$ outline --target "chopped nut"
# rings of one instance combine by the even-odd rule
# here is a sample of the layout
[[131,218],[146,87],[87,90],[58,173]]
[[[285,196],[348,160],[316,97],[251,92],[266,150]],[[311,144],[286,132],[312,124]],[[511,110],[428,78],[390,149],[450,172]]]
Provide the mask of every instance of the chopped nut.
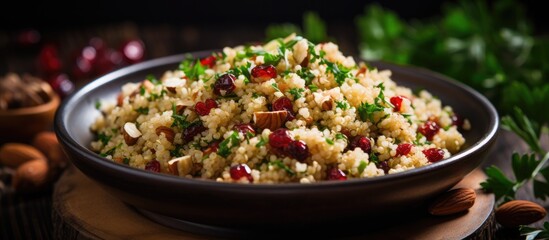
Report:
[[263,129],[267,128],[274,131],[275,130],[279,128],[285,123],[288,113],[285,109],[280,111],[262,112],[254,112],[254,114],[253,119],[257,127]]
[[175,174],[173,175],[183,176],[188,175],[193,169],[193,165],[192,161],[191,156],[185,156],[177,158],[168,161],[168,166],[170,173]]
[[135,123],[128,122],[126,123],[125,124],[123,130],[124,139],[127,145],[130,146],[134,145],[142,134],[137,128],[135,124]]
[[169,142],[173,143],[175,134],[173,130],[173,129],[170,128],[165,126],[158,126],[155,131],[158,136],[159,136],[162,134],[164,134],[166,138]]

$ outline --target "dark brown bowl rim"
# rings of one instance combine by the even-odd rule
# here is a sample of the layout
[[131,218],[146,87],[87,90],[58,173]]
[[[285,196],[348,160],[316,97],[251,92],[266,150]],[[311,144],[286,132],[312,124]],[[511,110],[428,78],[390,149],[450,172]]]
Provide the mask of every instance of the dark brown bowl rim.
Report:
[[85,85],[76,92],[64,100],[55,115],[54,129],[61,143],[75,152],[83,159],[98,168],[109,172],[123,175],[130,178],[139,178],[143,180],[171,185],[187,184],[209,189],[222,188],[226,190],[259,190],[263,189],[270,190],[275,189],[279,191],[293,191],[312,190],[322,188],[338,188],[344,186],[352,186],[372,184],[383,182],[389,182],[409,178],[442,168],[457,162],[478,151],[483,151],[485,146],[489,145],[495,139],[499,125],[498,113],[489,100],[472,88],[446,76],[420,67],[396,65],[382,62],[381,65],[396,68],[403,72],[436,78],[465,91],[472,96],[484,109],[489,119],[489,128],[479,140],[466,149],[442,161],[418,168],[407,170],[402,172],[369,178],[352,179],[345,181],[322,181],[305,184],[299,183],[261,184],[240,184],[221,182],[211,180],[186,178],[165,174],[158,174],[109,161],[72,139],[65,124],[69,115],[70,110],[89,92],[107,83],[134,72],[149,68],[157,67],[178,62],[189,56],[207,56],[215,50],[186,53],[159,58],[132,65],[115,71],[105,75]]

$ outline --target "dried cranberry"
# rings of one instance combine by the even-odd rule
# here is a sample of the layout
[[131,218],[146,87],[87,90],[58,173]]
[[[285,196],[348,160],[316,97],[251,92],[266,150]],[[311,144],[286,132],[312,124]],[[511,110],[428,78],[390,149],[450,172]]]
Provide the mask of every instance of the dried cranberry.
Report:
[[184,142],[189,142],[193,140],[195,136],[201,133],[206,130],[206,127],[203,126],[202,123],[198,122],[195,122],[183,130],[182,135]]
[[389,174],[388,173],[390,169],[390,165],[389,167],[388,161],[382,161],[376,166],[379,168],[383,170],[385,174]]
[[249,133],[251,133],[253,135],[257,134],[256,133],[253,127],[249,124],[237,124],[232,128],[246,135]]
[[232,166],[229,171],[232,179],[235,180],[239,180],[243,177],[245,177],[249,180],[247,181],[253,182],[253,178],[251,174],[251,169],[245,164],[237,164],[239,165]]
[[395,96],[390,98],[390,103],[394,106],[393,111],[398,112],[402,111],[401,110],[402,102],[404,98],[405,97],[399,96]]
[[145,165],[145,170],[155,172],[160,172],[160,164],[158,160],[153,159]]
[[212,99],[208,99],[204,102],[197,102],[195,106],[195,110],[200,116],[204,116],[208,115],[213,108],[217,108],[218,106],[216,101]]
[[332,168],[330,168],[327,173],[327,179],[330,180],[347,180],[347,176],[346,175],[343,171],[336,167]]
[[431,163],[437,162],[443,159],[444,155],[444,151],[442,149],[434,148],[430,148],[422,151],[427,158],[429,162],[433,162]]
[[280,97],[274,101],[272,105],[272,109],[273,111],[277,111],[286,110],[288,113],[286,120],[289,121],[295,119],[295,115],[293,111],[293,106],[292,102],[289,98],[285,97]]
[[283,128],[279,128],[273,132],[269,135],[269,145],[274,148],[282,148],[288,145],[292,140],[288,130]]
[[358,147],[359,148],[363,150],[363,152],[367,153],[371,153],[371,145],[370,141],[367,137],[360,135],[358,135],[354,137],[349,144],[349,149],[352,150],[353,150]]
[[264,82],[269,80],[273,78],[276,78],[277,74],[276,68],[272,65],[258,65],[251,70],[251,73],[252,77],[255,82]]
[[464,121],[462,117],[455,113],[451,116],[452,124],[453,125],[454,125],[458,127],[462,127]]
[[436,122],[432,121],[426,121],[418,130],[419,132],[427,138],[427,140],[431,141],[432,140],[434,135],[437,134],[440,128],[440,127]]
[[232,94],[236,87],[235,84],[236,77],[234,75],[230,74],[224,74],[219,77],[214,84],[213,91],[216,95],[222,96],[226,96]]
[[209,56],[204,58],[200,60],[201,65],[206,66],[210,68],[213,68],[215,66],[216,62],[216,57],[212,55],[213,56]]
[[305,161],[309,156],[310,155],[309,150],[307,145],[304,141],[298,140],[300,141],[293,140],[295,141],[291,141],[288,145],[284,147],[284,154],[295,159],[301,162]]
[[219,147],[220,141],[213,141],[215,142],[211,142],[207,148],[203,150],[203,154],[206,155],[208,155],[213,152],[217,152]]
[[408,154],[410,152],[413,145],[409,143],[402,143],[398,145],[396,151],[396,156],[404,156]]
[[40,51],[38,59],[39,59],[39,62],[38,62],[40,70],[46,74],[53,74],[57,73],[61,70],[62,66],[62,63],[59,57],[57,48],[54,45],[50,44],[45,44]]

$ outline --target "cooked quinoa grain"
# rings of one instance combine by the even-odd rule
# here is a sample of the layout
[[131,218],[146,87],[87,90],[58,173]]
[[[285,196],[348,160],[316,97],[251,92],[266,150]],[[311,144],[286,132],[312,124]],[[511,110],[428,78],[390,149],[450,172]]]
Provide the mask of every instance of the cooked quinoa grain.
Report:
[[164,73],[159,79],[151,75],[139,83],[128,83],[123,86],[115,104],[103,101],[100,109],[103,113],[90,127],[98,136],[91,144],[92,149],[110,160],[137,168],[185,177],[211,179],[222,182],[253,183],[282,183],[287,182],[310,183],[326,180],[344,180],[379,176],[405,171],[440,161],[459,151],[465,141],[456,122],[464,122],[470,127],[468,121],[455,121],[457,115],[437,98],[424,89],[415,95],[411,89],[398,85],[392,80],[390,71],[375,69],[342,54],[334,43],[314,44],[299,36],[292,35],[284,39],[276,39],[264,45],[228,47],[204,59],[185,59],[178,69]]

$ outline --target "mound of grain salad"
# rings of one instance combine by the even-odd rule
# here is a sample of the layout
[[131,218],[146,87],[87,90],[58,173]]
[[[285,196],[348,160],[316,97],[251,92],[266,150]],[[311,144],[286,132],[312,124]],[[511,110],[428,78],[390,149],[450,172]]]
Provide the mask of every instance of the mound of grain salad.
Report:
[[291,35],[284,39],[277,39],[262,45],[228,47],[202,59],[186,58],[176,70],[166,72],[158,79],[152,75],[138,83],[128,83],[123,86],[116,102],[102,101],[95,106],[103,113],[90,128],[97,134],[97,140],[91,143],[93,150],[110,160],[145,170],[186,177],[212,179],[222,182],[254,183],[281,183],[290,182],[309,183],[327,180],[344,180],[379,176],[405,171],[440,161],[459,151],[466,140],[457,129],[469,129],[468,121],[460,119],[450,106],[443,106],[440,100],[424,89],[415,95],[410,88],[399,86],[392,80],[390,71],[375,69],[342,54],[334,43],[314,44],[299,36]]

